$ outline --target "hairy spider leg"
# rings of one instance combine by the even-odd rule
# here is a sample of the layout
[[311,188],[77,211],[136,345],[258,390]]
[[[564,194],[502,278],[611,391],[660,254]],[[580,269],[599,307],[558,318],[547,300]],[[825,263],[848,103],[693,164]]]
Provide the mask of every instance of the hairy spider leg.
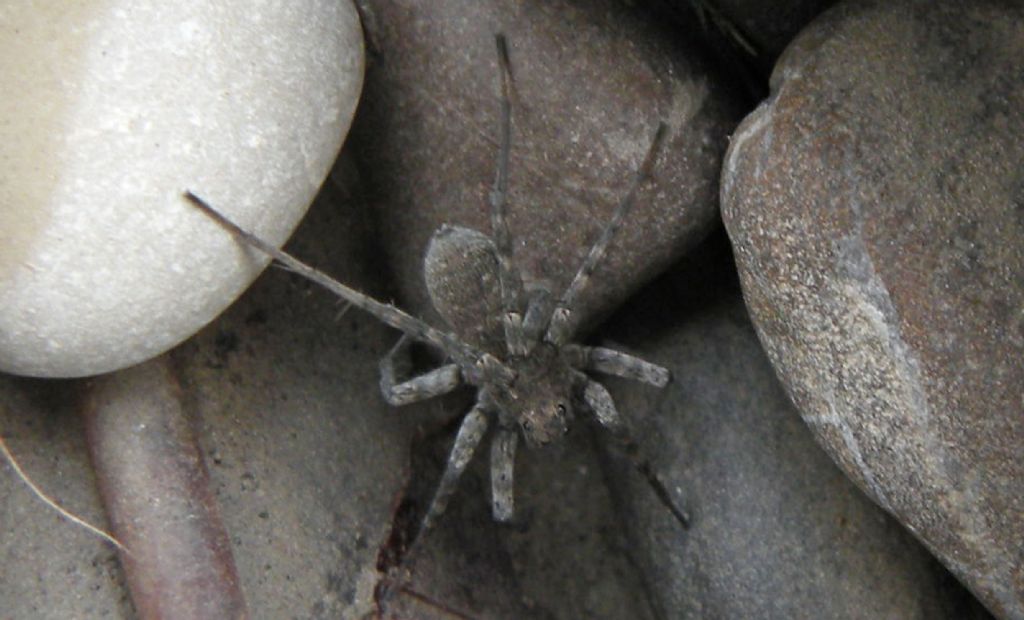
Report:
[[488,415],[482,403],[478,401],[466,416],[460,426],[443,475],[429,507],[422,521],[421,531],[427,531],[445,510],[449,501],[457,486],[457,482],[467,467],[489,426]]
[[289,270],[325,288],[344,300],[365,311],[384,323],[407,334],[410,338],[435,346],[456,362],[464,374],[477,377],[482,372],[510,378],[512,372],[492,356],[478,350],[449,333],[437,329],[392,305],[383,303],[343,284],[240,227],[191,191],[185,191],[185,198],[237,238],[268,255]]
[[[393,405],[404,405],[447,393],[466,380],[477,385],[484,383],[499,385],[512,379],[512,372],[491,355],[477,350],[448,333],[443,332],[393,306],[377,301],[341,283],[241,228],[192,192],[188,190],[183,196],[239,239],[265,253],[289,270],[322,286],[353,305],[366,311],[386,324],[402,331],[403,335],[381,363],[381,387],[385,400]],[[456,485],[488,427],[486,411],[479,397],[477,403],[462,421],[444,473],[422,523],[422,530],[427,530],[445,509]],[[396,382],[395,357],[408,343],[410,339],[432,344],[457,361],[401,383]],[[511,486],[511,471],[507,477]]]
[[530,291],[526,314],[523,320],[523,335],[526,342],[527,355],[541,339],[547,327],[554,305],[554,298],[546,288],[537,288]]
[[492,439],[491,452],[492,513],[495,520],[499,522],[510,522],[514,516],[514,465],[516,449],[518,441],[518,432],[513,428],[499,428]]
[[582,385],[581,395],[583,400],[593,413],[600,424],[615,434],[626,432],[626,425],[624,420],[618,412],[610,394],[603,385],[581,373],[575,376],[578,383]]
[[574,367],[583,370],[595,371],[645,383],[660,388],[665,387],[671,379],[669,371],[662,367],[626,353],[602,347],[592,347],[572,344],[564,346],[563,350],[570,358]]
[[448,364],[400,383],[396,379],[396,366],[399,353],[405,351],[410,343],[410,337],[404,333],[398,342],[380,362],[380,386],[384,399],[392,406],[401,406],[443,395],[452,391],[464,382],[457,364]]
[[518,308],[522,290],[521,278],[512,260],[511,240],[505,213],[508,189],[508,174],[511,138],[511,114],[510,93],[511,71],[506,37],[499,33],[496,37],[496,41],[500,80],[500,105],[499,144],[494,185],[489,197],[491,208],[491,224],[499,267],[498,273],[503,314],[502,319],[508,353],[513,356],[526,354],[522,325],[523,318]]
[[584,402],[593,413],[601,425],[608,429],[615,438],[624,445],[624,452],[638,472],[643,476],[659,500],[671,513],[684,530],[689,528],[690,516],[676,505],[664,484],[654,471],[639,445],[633,437],[626,421],[618,411],[610,394],[604,386],[588,377],[583,372],[576,372],[574,377],[580,389],[580,394]]
[[653,166],[667,131],[666,123],[660,122],[646,156],[634,176],[631,185],[598,239],[588,253],[572,281],[559,300],[552,315],[545,339],[558,346],[565,345],[572,332],[574,320],[575,304],[579,295],[587,285],[594,270],[603,257],[611,240],[619,229],[634,203],[636,195],[642,184],[651,177]]

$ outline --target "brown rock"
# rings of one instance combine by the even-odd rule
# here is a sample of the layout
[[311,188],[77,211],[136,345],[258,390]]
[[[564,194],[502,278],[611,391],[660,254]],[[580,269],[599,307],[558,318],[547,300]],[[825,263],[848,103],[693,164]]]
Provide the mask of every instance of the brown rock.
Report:
[[490,233],[488,196],[495,174],[498,128],[498,74],[494,38],[498,31],[507,33],[514,79],[509,218],[516,262],[531,280],[546,283],[557,296],[565,288],[628,186],[660,121],[667,121],[671,130],[652,185],[639,195],[637,207],[613,244],[580,304],[588,318],[603,314],[706,234],[716,217],[716,180],[725,137],[736,115],[724,93],[700,63],[659,26],[617,1],[520,3],[512,0],[447,0],[425,3],[406,0],[367,1],[371,47],[364,96],[351,140],[368,182],[370,200],[379,210],[379,229],[387,258],[395,272],[403,305],[436,322],[423,279],[423,258],[430,236],[444,223]]
[[774,71],[772,99],[747,118],[733,138],[723,174],[723,215],[735,248],[747,302],[764,347],[804,417],[842,468],[879,503],[911,530],[1000,617],[1024,618],[1024,389],[1024,198],[1024,11],[1019,4],[980,2],[845,3],[796,39]]
[[857,489],[819,446],[793,406],[763,352],[743,304],[724,233],[716,236],[617,313],[605,330],[616,346],[633,343],[638,354],[668,367],[675,379],[663,392],[623,381],[613,389],[621,412],[631,418],[640,443],[648,449],[655,468],[678,503],[692,515],[690,529],[683,532],[646,483],[626,460],[613,457],[610,477],[621,498],[633,553],[665,618],[899,618],[905,620],[988,618],[980,604],[908,533]]

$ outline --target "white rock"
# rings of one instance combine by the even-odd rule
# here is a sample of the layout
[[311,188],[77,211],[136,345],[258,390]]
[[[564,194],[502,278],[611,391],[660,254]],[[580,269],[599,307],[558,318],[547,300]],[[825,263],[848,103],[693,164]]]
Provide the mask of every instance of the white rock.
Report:
[[282,242],[298,222],[325,177],[347,132],[361,87],[363,68],[362,34],[355,9],[349,0],[191,0],[183,3],[148,0],[107,0],[70,3],[5,2],[0,9],[0,186],[0,371],[37,376],[83,376],[121,368],[161,353],[191,335],[223,310],[256,276],[266,261],[241,249],[232,238],[181,199],[183,189],[194,190],[242,224],[273,241]]

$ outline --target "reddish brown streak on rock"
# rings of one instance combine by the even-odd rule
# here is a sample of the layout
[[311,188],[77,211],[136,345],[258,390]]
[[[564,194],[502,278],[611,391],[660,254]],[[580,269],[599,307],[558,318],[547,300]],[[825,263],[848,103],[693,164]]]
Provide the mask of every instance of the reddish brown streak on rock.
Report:
[[140,618],[248,618],[247,610],[229,543],[209,481],[205,464],[182,405],[179,386],[164,357],[145,364],[99,378],[91,384],[85,407],[88,441],[102,496],[116,537],[130,550],[122,558],[133,601]]

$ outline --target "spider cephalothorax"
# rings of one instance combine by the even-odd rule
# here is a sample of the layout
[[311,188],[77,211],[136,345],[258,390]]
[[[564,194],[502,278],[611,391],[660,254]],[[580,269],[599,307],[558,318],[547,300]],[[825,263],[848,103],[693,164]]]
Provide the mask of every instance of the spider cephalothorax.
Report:
[[[505,214],[510,136],[509,63],[505,37],[497,35],[501,79],[500,136],[496,179],[490,200],[493,238],[462,227],[444,226],[433,237],[425,259],[425,276],[433,304],[452,330],[441,331],[391,305],[379,302],[330,278],[235,225],[193,193],[185,192],[188,199],[241,239],[263,251],[293,272],[316,282],[405,334],[381,363],[381,388],[385,399],[394,407],[445,394],[464,383],[478,387],[476,403],[461,422],[445,471],[423,520],[424,529],[442,514],[458,480],[489,428],[494,427],[491,454],[493,514],[497,521],[510,521],[514,516],[513,471],[516,448],[520,434],[531,447],[547,445],[565,435],[575,411],[590,411],[604,427],[621,432],[625,426],[607,390],[585,372],[598,371],[663,387],[669,380],[668,370],[616,350],[572,344],[569,339],[576,326],[577,299],[633,203],[638,188],[649,177],[666,128],[661,124],[629,189],[567,288],[558,299],[543,285],[524,289],[523,278],[513,263]],[[401,381],[396,375],[396,356],[411,341],[420,341],[441,351],[450,362],[421,376]],[[665,492],[643,465],[640,469],[653,481],[664,502]],[[681,512],[673,509],[678,519],[686,521]]]

